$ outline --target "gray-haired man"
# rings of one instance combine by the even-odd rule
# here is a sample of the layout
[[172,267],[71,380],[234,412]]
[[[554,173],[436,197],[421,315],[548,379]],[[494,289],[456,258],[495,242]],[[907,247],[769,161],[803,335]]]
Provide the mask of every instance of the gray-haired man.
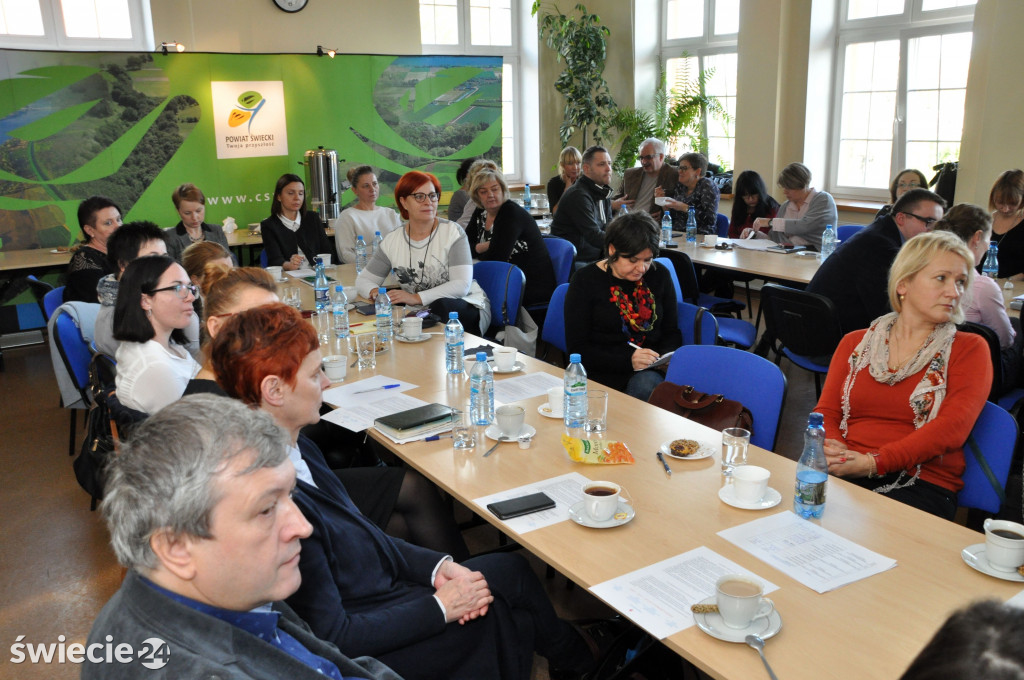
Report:
[[645,140],[639,146],[639,157],[641,167],[629,169],[625,171],[621,188],[615,198],[621,198],[630,209],[646,211],[659,222],[662,215],[662,208],[655,204],[656,189],[660,187],[663,191],[658,195],[673,196],[678,180],[678,173],[675,167],[664,163],[666,152],[665,142],[653,137]]

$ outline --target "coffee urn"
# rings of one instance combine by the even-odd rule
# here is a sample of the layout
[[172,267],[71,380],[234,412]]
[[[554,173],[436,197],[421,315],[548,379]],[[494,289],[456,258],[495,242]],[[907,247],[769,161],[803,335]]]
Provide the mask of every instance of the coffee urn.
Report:
[[328,221],[338,217],[340,211],[338,169],[338,159],[336,151],[319,146],[316,150],[305,151],[303,164],[306,172],[306,190],[309,209],[317,212],[322,222],[326,225]]

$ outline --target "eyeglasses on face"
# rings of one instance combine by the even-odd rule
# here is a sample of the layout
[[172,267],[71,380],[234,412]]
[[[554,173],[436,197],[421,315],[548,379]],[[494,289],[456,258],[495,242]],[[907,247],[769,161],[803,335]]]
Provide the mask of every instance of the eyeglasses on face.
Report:
[[911,181],[909,182],[901,182],[897,184],[897,188],[904,189],[921,188],[921,184],[916,181]]
[[678,167],[678,171],[683,172],[688,171],[692,169],[690,166],[681,164]]
[[905,215],[912,217],[924,223],[926,227],[929,227],[938,220],[932,217],[923,217],[910,212],[900,211]]
[[647,155],[643,155],[639,156],[639,160],[643,162],[644,161],[649,161],[661,155],[659,154],[645,154]]
[[190,294],[194,297],[198,297],[199,288],[194,284],[187,284],[179,283],[172,286],[169,286],[152,290],[149,294],[153,295],[159,292],[172,291],[181,299],[186,300]]
[[439,200],[440,194],[435,192],[427,193],[419,193],[414,193],[408,195],[420,204],[425,203],[429,200],[431,202],[436,202]]

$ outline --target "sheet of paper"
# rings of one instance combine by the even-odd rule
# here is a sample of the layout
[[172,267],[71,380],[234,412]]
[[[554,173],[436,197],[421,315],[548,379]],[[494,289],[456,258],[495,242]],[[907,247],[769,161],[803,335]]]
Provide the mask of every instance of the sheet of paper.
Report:
[[505,404],[546,394],[547,390],[553,387],[561,386],[563,382],[562,378],[545,372],[538,372],[495,381],[495,402],[499,404]]
[[1005,604],[1018,608],[1024,608],[1024,590],[1021,591],[1006,601]]
[[503,521],[509,528],[519,533],[523,533],[568,520],[570,506],[581,500],[583,486],[592,481],[578,472],[574,472],[476,499],[472,501],[484,512],[490,512],[485,508],[488,504],[543,491],[556,503],[555,508]]
[[731,239],[727,241],[735,247],[750,250],[764,251],[771,247],[779,245],[770,239],[750,238],[752,239]]
[[[325,402],[337,407],[322,418],[356,432],[372,427],[374,419],[427,404],[428,403],[401,393],[418,386],[388,376],[378,375],[362,380],[337,386],[324,391],[323,398]],[[379,389],[369,392],[355,393],[361,391],[381,387],[388,384],[400,384],[398,388],[385,390]]]
[[896,566],[896,561],[871,551],[789,511],[785,511],[718,532],[719,535],[815,591],[823,593],[887,570]]
[[315,276],[315,271],[311,268],[302,268],[294,270],[286,271],[283,273],[294,278],[299,278],[299,279],[310,276]]
[[764,583],[765,594],[779,589],[776,585],[705,547],[701,546],[684,553],[591,587],[589,590],[619,611],[654,637],[663,639],[693,625],[694,621],[690,606],[715,595],[715,584],[720,577],[729,574],[742,574]]

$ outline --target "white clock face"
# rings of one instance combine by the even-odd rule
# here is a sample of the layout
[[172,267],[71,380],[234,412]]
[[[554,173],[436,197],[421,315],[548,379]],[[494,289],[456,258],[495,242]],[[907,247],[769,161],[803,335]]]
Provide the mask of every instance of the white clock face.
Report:
[[307,4],[308,0],[273,0],[274,4],[280,9],[286,12],[293,13],[302,10]]

